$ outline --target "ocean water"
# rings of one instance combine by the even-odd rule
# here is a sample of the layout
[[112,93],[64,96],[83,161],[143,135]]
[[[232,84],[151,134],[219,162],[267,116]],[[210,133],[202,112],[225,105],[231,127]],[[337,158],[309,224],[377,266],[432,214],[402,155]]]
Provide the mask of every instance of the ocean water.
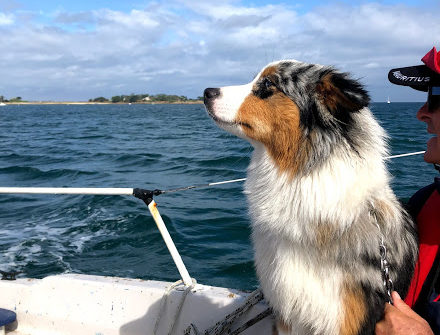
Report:
[[[202,105],[19,105],[0,107],[0,186],[71,187],[137,187],[151,189],[165,189],[245,177],[245,172],[252,150],[249,144],[222,131],[209,119]],[[20,276],[40,278],[50,275],[68,272],[173,281],[179,279],[179,274],[144,203],[132,196],[48,195],[0,195],[0,270],[23,272]],[[191,275],[201,283],[243,289],[251,289],[257,286],[253,265],[248,212],[241,183],[231,184],[158,196],[155,201]],[[424,150],[427,137],[425,126],[414,117],[421,103],[372,103],[371,108],[379,121],[389,134],[392,154]],[[391,160],[388,166],[393,177],[393,189],[401,199],[406,200],[419,188],[431,182],[436,171],[419,155]]]

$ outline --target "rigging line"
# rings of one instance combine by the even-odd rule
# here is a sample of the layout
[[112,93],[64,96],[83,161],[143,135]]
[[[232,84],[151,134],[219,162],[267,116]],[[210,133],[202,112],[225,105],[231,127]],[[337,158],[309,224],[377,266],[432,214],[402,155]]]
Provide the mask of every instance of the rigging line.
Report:
[[173,189],[159,191],[161,192],[161,194],[177,192],[182,191],[199,188],[202,188],[224,184],[239,182],[244,181],[247,179],[245,178],[241,178],[239,179],[229,180],[225,181],[208,183],[206,184],[202,184],[184,187]]
[[385,159],[390,159],[402,157],[410,156],[414,155],[423,154],[426,152],[424,151],[421,151],[417,152],[410,153],[395,155],[386,157]]
[[[54,187],[0,187],[0,194],[4,193],[25,194],[75,194],[79,195],[81,194],[100,195],[135,195],[135,189],[131,188],[78,188],[62,187],[58,188]],[[189,186],[165,190],[155,190],[153,195],[171,193],[193,189],[204,188],[231,183],[242,182],[246,180],[246,178],[241,178],[239,179],[229,180]],[[391,159],[415,155],[423,154],[425,151],[416,152],[396,155],[385,157],[385,159]]]
[[[209,183],[184,187],[173,189],[160,191],[160,194],[170,193],[188,190],[192,189],[203,188],[229,183],[241,182],[246,180],[246,178],[239,178],[241,179],[230,180],[226,181]],[[409,153],[394,155],[385,157],[386,160],[391,159],[409,156],[422,154],[426,152],[424,151],[420,151],[416,152]]]

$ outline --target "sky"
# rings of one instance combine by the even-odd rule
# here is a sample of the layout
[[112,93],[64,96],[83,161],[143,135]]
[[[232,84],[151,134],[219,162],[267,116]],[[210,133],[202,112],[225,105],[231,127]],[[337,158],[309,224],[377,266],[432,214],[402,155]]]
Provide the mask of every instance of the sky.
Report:
[[115,95],[136,93],[185,95],[190,98],[202,96],[204,88],[243,84],[248,83],[269,62],[284,59],[295,59],[304,62],[335,66],[340,71],[347,72],[364,84],[374,101],[385,101],[389,95],[391,101],[423,101],[427,95],[406,87],[391,85],[386,77],[391,68],[422,64],[420,60],[433,46],[440,48],[440,2],[436,0],[323,1],[319,0],[299,1],[227,0],[207,1],[185,0],[148,1],[82,0],[68,1],[42,0],[36,1],[0,0],[0,95],[10,98],[19,96],[26,100],[82,101],[101,96],[109,98]]

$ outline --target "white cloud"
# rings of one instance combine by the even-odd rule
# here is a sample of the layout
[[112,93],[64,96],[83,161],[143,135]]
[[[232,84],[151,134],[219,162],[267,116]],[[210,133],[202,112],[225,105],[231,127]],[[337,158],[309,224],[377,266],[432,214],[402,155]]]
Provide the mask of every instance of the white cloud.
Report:
[[365,63],[364,67],[369,69],[373,69],[381,67],[379,66],[381,65],[375,62],[371,62],[366,64]]
[[[128,12],[105,9],[73,13],[65,12],[44,13],[46,21],[40,19],[42,14],[25,15],[0,13],[0,44],[9,46],[0,52],[0,71],[2,75],[0,94],[8,96],[20,96],[30,99],[86,99],[96,96],[136,92],[156,93],[165,92],[193,97],[201,95],[204,87],[242,83],[249,80],[268,62],[282,58],[294,58],[302,61],[333,65],[362,79],[371,91],[374,99],[381,99],[387,83],[387,71],[392,67],[417,64],[422,56],[434,45],[439,46],[440,26],[435,14],[428,8],[415,9],[403,5],[387,6],[376,3],[368,3],[361,5],[330,5],[300,15],[293,6],[269,5],[257,7],[246,7],[235,2],[219,0],[216,6],[198,1],[172,1],[162,5],[157,3],[151,4],[144,9],[134,9]],[[402,90],[402,96],[415,97]],[[429,27],[419,22],[430,22]]]
[[133,10],[129,13],[124,13],[106,9],[102,11],[95,11],[96,15],[105,22],[104,26],[111,26],[114,24],[119,25],[120,29],[129,28],[133,28],[137,29],[142,28],[153,28],[159,26],[157,20],[152,17],[151,13],[144,11],[137,10]]
[[0,11],[0,26],[11,25],[14,23],[14,15],[10,14],[1,13]]

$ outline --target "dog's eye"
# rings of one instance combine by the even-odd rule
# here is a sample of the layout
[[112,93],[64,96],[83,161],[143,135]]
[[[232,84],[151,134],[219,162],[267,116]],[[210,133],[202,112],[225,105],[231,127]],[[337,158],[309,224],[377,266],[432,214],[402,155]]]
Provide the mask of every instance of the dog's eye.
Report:
[[263,82],[263,84],[264,88],[268,90],[273,86],[275,85],[267,78],[265,78]]
[[275,93],[274,89],[275,85],[269,78],[261,78],[258,82],[253,89],[253,94],[258,97],[262,99],[265,99],[269,97]]

